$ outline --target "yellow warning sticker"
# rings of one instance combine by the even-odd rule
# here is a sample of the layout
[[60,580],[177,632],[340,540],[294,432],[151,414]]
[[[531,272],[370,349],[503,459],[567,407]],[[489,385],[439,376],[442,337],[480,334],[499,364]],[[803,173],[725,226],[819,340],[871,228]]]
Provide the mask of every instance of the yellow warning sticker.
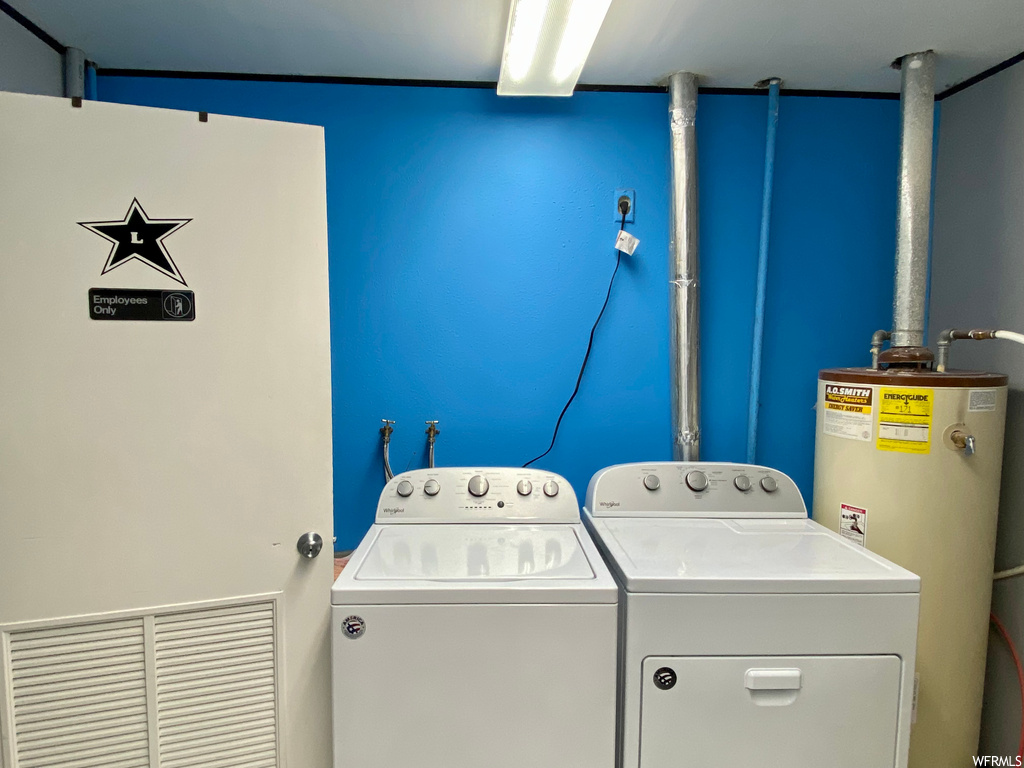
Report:
[[919,388],[882,388],[880,390],[879,418],[876,448],[881,450],[921,454],[928,454],[930,450],[930,437],[935,392],[931,389]]

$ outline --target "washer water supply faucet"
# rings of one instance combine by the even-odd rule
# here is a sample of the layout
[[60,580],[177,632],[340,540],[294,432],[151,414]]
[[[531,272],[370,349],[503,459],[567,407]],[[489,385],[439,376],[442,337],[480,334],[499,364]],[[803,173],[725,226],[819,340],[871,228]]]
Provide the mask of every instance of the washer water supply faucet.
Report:
[[428,467],[433,469],[435,465],[434,456],[435,444],[437,435],[441,432],[437,429],[438,420],[428,420],[424,422],[427,426],[426,434],[428,439]]
[[382,439],[382,453],[385,478],[385,482],[390,481],[393,476],[393,472],[390,466],[389,455],[389,447],[391,436],[394,430],[393,425],[397,422],[386,419],[381,419],[383,426],[379,429]]

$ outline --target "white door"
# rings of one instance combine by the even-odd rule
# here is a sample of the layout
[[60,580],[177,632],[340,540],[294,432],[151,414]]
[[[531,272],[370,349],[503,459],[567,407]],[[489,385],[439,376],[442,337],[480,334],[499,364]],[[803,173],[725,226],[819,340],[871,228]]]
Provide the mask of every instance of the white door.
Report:
[[802,657],[647,657],[643,662],[640,768],[735,768],[745,766],[764,768],[892,768],[895,758],[901,662],[898,656],[806,656]]
[[[167,768],[214,766],[327,768],[331,763],[328,624],[332,529],[331,402],[324,148],[322,128],[89,102],[77,109],[65,99],[0,94],[0,762],[7,768],[55,766]],[[307,531],[323,537],[324,554],[308,560],[296,544]]]

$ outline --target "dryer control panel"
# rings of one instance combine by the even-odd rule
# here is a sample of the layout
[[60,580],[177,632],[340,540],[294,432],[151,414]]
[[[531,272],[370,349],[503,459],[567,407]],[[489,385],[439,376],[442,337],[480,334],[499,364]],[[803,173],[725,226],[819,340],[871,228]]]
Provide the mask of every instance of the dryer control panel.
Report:
[[409,471],[397,475],[387,483],[379,500],[376,517],[377,524],[410,523],[499,523],[503,522],[580,523],[580,514],[577,498],[570,484],[562,477],[550,472],[527,468],[468,467],[462,468],[444,467]]
[[807,518],[807,511],[801,493],[790,477],[776,470],[756,465],[704,462],[652,462],[611,466],[597,473],[589,483],[585,508],[593,517],[765,518]]

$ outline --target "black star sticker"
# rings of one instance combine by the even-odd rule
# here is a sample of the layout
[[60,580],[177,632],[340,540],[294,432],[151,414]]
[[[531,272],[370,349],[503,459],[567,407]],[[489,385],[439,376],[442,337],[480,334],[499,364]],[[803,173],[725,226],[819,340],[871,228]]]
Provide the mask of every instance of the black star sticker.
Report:
[[187,285],[163,244],[165,238],[191,221],[191,219],[150,219],[142,208],[137,199],[133,199],[123,221],[89,222],[79,222],[80,225],[114,243],[102,272],[104,274],[133,259],[137,259],[183,285]]

